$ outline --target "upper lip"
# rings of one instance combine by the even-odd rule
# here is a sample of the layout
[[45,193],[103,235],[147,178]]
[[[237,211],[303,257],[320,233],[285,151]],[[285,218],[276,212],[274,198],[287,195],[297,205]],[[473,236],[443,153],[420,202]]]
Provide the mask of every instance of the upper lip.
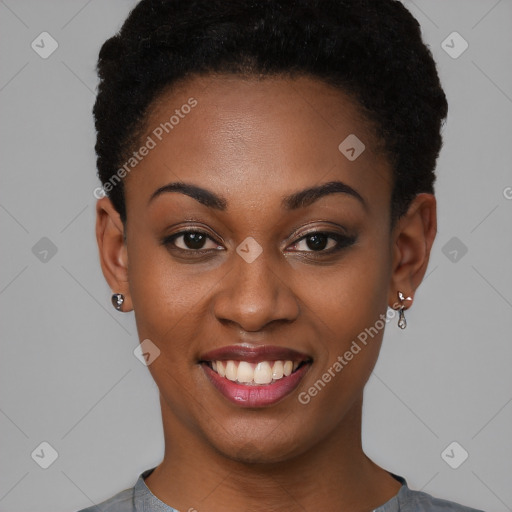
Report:
[[267,361],[290,360],[296,362],[309,361],[313,358],[305,354],[289,348],[269,345],[263,345],[255,347],[244,345],[231,345],[215,349],[201,355],[200,361],[236,360],[256,363],[262,361]]

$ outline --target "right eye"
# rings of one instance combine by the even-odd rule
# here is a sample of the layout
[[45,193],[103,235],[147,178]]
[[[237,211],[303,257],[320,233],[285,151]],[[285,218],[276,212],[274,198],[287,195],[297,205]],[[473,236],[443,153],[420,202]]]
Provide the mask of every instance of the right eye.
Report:
[[[205,232],[194,230],[188,230],[176,233],[165,238],[162,242],[167,247],[172,250],[177,250],[187,252],[203,252],[212,250],[219,250],[219,245]],[[210,241],[212,246],[204,248],[205,244]]]

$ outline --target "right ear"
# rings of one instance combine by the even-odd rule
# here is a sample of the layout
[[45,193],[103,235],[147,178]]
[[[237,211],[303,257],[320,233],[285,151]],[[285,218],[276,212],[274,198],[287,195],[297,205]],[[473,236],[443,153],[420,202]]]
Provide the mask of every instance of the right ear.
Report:
[[124,236],[124,227],[119,214],[108,197],[103,197],[97,201],[96,208],[96,237],[99,250],[100,262],[103,274],[113,293],[120,293],[124,295],[124,302],[122,307],[122,311],[130,311],[133,307],[129,291],[128,278],[128,258],[127,249]]

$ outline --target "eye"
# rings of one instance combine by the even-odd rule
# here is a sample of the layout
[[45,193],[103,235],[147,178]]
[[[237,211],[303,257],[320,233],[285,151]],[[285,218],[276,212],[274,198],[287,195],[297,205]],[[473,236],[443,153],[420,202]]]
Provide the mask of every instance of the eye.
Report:
[[[169,236],[164,239],[162,243],[167,246],[183,251],[193,252],[196,251],[205,251],[213,249],[219,249],[220,246],[205,232],[193,230],[182,231]],[[207,246],[209,240],[211,246]]]
[[335,252],[351,245],[355,242],[356,237],[343,235],[339,233],[316,231],[306,235],[293,244],[294,250],[298,252],[308,252],[331,253]]

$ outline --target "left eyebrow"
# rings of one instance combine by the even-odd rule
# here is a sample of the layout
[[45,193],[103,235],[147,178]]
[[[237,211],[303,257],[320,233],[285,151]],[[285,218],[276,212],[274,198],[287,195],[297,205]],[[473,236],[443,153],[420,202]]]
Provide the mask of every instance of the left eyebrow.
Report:
[[[291,194],[282,198],[281,203],[282,208],[289,210],[294,210],[307,207],[325,196],[336,193],[341,193],[349,195],[357,199],[366,209],[368,204],[359,193],[351,187],[345,183],[340,181],[331,181],[315,187],[311,187]],[[163,186],[157,189],[150,197],[148,204],[152,202],[155,198],[165,193],[176,192],[182,193],[191,197],[207,207],[223,211],[227,209],[228,201],[223,197],[218,195],[211,191],[195,185],[179,182],[175,182]]]
[[323,197],[330,194],[337,193],[341,193],[349,195],[355,198],[367,209],[368,207],[366,202],[360,194],[346,183],[339,181],[331,181],[315,187],[308,188],[285,197],[282,200],[282,207],[288,210],[293,210],[306,207]]

